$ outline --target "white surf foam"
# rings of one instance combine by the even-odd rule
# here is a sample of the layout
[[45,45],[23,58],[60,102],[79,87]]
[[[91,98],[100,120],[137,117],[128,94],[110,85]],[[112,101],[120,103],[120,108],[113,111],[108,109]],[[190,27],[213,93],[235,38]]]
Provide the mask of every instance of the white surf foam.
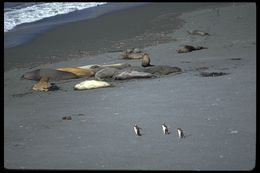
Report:
[[57,15],[69,13],[75,11],[97,6],[99,5],[106,4],[105,2],[98,3],[94,2],[88,3],[77,3],[75,2],[71,3],[65,2],[61,2],[63,3],[34,3],[30,6],[26,6],[23,8],[18,8],[20,9],[14,8],[9,8],[5,10],[4,17],[4,32],[10,31],[12,29],[16,26],[21,24],[34,22],[45,18],[52,17]]

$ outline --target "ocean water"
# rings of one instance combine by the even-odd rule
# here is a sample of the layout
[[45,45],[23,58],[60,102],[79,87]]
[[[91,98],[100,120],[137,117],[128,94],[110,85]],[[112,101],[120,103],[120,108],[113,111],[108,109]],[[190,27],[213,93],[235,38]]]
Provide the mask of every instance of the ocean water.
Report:
[[114,11],[141,5],[145,3],[117,3],[95,2],[78,3],[78,2],[44,3],[37,3],[33,2],[27,3],[15,3],[9,2],[4,4],[4,47],[9,48],[21,45],[27,43],[41,34],[57,26],[68,23],[97,17],[106,13]]
[[7,32],[11,30],[17,26],[25,23],[29,23],[41,20],[42,19],[52,17],[58,15],[66,14],[75,11],[93,7],[100,5],[107,4],[103,2],[101,3],[90,2],[92,3],[76,3],[60,2],[58,3],[5,3],[4,10],[4,32]]

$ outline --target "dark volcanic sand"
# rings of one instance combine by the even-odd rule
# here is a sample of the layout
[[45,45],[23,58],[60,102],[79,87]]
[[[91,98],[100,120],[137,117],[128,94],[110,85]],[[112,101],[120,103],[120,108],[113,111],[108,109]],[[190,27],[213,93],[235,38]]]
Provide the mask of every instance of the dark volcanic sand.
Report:
[[[170,75],[153,79],[142,79],[116,82],[114,87],[78,92],[73,90],[73,86],[85,79],[77,79],[56,83],[60,90],[46,93],[30,91],[34,81],[20,80],[22,74],[33,69],[23,68],[6,71],[4,75],[4,167],[11,169],[97,169],[116,170],[120,169],[143,170],[250,170],[255,167],[256,155],[256,6],[252,3],[241,3],[219,8],[208,8],[183,14],[179,18],[184,21],[183,26],[169,35],[178,40],[144,48],[151,56],[151,64],[177,66],[183,69],[184,73],[176,75]],[[43,65],[39,67],[52,68],[74,66],[81,66],[91,64],[130,63],[134,65],[140,65],[140,60],[126,61],[119,58],[119,52],[112,52],[56,63]],[[46,51],[49,45],[45,44],[53,33],[63,30],[59,28],[32,42],[27,48],[42,46]],[[176,49],[185,44],[205,46],[209,48],[184,54],[177,54]],[[186,31],[192,29],[200,29],[213,34],[209,37],[189,36]],[[210,77],[201,77],[200,72],[222,72],[228,75]],[[185,130],[186,138],[178,140],[176,132],[177,127]],[[135,136],[133,129],[135,123],[141,127],[143,136],[139,137]],[[169,127],[171,135],[163,135],[161,127],[162,122]],[[160,16],[168,16],[172,20],[166,9]],[[69,30],[74,28],[74,24],[65,27]],[[70,116],[71,120],[62,120],[66,116]],[[25,48],[18,48],[14,50],[20,51]],[[135,16],[133,12],[126,16]],[[64,47],[70,45],[64,42]],[[151,15],[156,12],[150,11]],[[79,33],[84,31],[73,31]],[[67,37],[73,40],[74,37]]]

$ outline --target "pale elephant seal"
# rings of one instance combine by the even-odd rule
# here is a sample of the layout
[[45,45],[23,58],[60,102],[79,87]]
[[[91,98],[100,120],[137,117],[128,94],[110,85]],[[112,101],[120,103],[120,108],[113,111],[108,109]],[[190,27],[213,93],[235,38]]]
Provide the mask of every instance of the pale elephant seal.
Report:
[[142,60],[142,64],[140,64],[144,67],[145,67],[154,66],[150,64],[151,60],[150,59],[149,54],[145,53],[143,56]]
[[191,35],[196,35],[205,36],[209,36],[210,34],[206,32],[198,30],[194,30],[192,31],[186,31]]
[[188,45],[185,45],[185,46],[177,50],[178,53],[187,53],[192,51],[204,49],[209,49],[207,47],[197,46],[196,47]]
[[26,79],[38,81],[43,77],[48,77],[50,81],[51,80],[63,80],[79,78],[80,77],[74,74],[69,72],[61,71],[53,69],[39,69],[29,72],[26,73],[21,76],[21,78]]
[[69,72],[74,74],[80,77],[91,77],[95,75],[95,71],[92,69],[84,69],[76,67],[67,67],[65,68],[58,68],[57,70],[65,72]]
[[74,90],[85,90],[94,89],[108,87],[113,86],[109,83],[104,81],[91,80],[88,80],[81,82],[77,84],[74,86]]
[[144,72],[134,71],[121,71],[123,72],[114,75],[113,78],[113,79],[118,80],[134,79],[135,78],[150,78],[154,76],[153,74]]

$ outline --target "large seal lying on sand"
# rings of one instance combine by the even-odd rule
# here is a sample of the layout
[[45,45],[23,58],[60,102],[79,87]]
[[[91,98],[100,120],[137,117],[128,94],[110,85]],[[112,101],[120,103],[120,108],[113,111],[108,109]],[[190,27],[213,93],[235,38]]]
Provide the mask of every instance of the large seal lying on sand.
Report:
[[119,69],[107,67],[108,68],[104,68],[96,72],[95,77],[98,81],[99,80],[109,79],[113,78],[113,77],[117,72],[118,74]]
[[63,80],[79,78],[80,77],[70,72],[56,70],[54,69],[38,69],[24,74],[23,74],[21,78],[26,79],[38,81],[43,77],[48,77],[49,80],[53,80],[55,81],[59,80]]
[[192,31],[186,31],[191,35],[196,35],[205,36],[209,36],[210,34],[206,32],[198,30],[194,30]]
[[68,72],[72,73],[80,77],[91,77],[95,75],[95,71],[92,69],[84,69],[76,67],[72,67],[72,68],[70,67],[66,67],[68,68],[58,68],[57,70],[61,71]]
[[197,46],[196,47],[188,45],[185,45],[184,47],[177,50],[178,53],[187,53],[192,51],[204,49],[209,49],[207,47]]
[[113,77],[113,79],[118,80],[134,79],[135,78],[150,78],[154,76],[153,74],[144,72],[134,71],[123,71],[123,72],[115,74]]
[[74,90],[85,90],[94,89],[108,87],[113,86],[109,83],[104,81],[91,80],[88,80],[81,82],[77,84],[74,86]]

